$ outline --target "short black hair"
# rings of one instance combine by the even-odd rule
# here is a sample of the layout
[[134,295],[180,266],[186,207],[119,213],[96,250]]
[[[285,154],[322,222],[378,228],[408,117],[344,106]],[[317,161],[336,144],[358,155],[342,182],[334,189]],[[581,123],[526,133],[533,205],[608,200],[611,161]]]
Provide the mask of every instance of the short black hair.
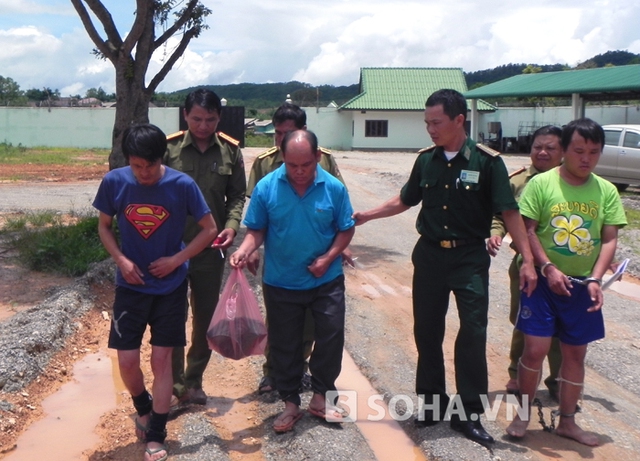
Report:
[[296,130],[287,133],[284,137],[281,144],[281,148],[283,155],[286,155],[286,152],[289,141],[299,136],[300,137],[307,140],[310,146],[312,154],[315,155],[318,150],[318,140],[316,134],[309,130]]
[[165,133],[160,128],[151,124],[137,124],[129,127],[125,130],[122,140],[122,151],[128,164],[130,157],[139,157],[149,162],[154,163],[163,158],[167,148],[167,142]]
[[296,105],[291,103],[284,103],[277,109],[272,118],[273,125],[280,124],[288,120],[292,120],[297,129],[302,129],[306,124],[306,112]]
[[433,107],[439,105],[443,105],[443,111],[452,121],[457,115],[462,115],[466,121],[467,116],[467,107],[466,100],[460,92],[452,89],[441,89],[431,94],[426,101],[425,107]]
[[207,89],[202,88],[195,90],[188,94],[185,100],[185,110],[188,115],[195,104],[203,108],[210,112],[216,111],[220,116],[222,109],[222,105],[221,100],[216,93]]
[[556,126],[552,125],[546,125],[537,129],[533,134],[531,140],[531,144],[530,149],[532,146],[536,139],[540,136],[544,136],[551,135],[556,136],[560,141],[562,137],[562,129]]
[[562,148],[566,151],[571,142],[574,133],[576,132],[586,140],[592,141],[593,143],[600,144],[601,148],[604,147],[605,136],[603,128],[597,123],[591,119],[587,118],[582,118],[570,122],[563,127],[561,141]]

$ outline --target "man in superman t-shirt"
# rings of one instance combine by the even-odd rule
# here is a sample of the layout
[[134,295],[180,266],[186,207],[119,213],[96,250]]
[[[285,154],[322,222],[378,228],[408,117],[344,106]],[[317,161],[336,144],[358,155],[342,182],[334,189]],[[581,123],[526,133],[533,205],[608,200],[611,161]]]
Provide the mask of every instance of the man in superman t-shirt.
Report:
[[[109,172],[103,179],[93,204],[100,212],[98,229],[101,241],[117,265],[116,289],[109,343],[109,347],[117,350],[121,377],[132,397],[137,414],[135,423],[137,436],[146,443],[145,460],[167,459],[167,450],[164,442],[172,389],[171,353],[174,347],[185,346],[185,312],[187,289],[187,261],[212,242],[218,233],[210,210],[194,180],[188,176],[161,164],[167,145],[165,134],[157,127],[148,124],[132,126],[124,132],[122,149],[129,165]],[[140,347],[147,324],[151,330],[151,362],[154,375],[153,398],[146,390],[140,364]],[[188,214],[200,225],[201,230],[186,247],[182,240]],[[114,215],[117,221],[120,245],[113,229]]]

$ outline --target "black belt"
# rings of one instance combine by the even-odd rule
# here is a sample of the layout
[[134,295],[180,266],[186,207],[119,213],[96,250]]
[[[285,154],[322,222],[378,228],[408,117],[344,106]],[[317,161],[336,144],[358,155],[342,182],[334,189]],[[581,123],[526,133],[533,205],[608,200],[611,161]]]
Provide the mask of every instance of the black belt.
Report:
[[484,243],[484,239],[472,238],[474,239],[469,239],[447,240],[442,240],[438,242],[433,242],[436,246],[440,246],[442,248],[456,248],[462,246],[473,244],[479,244]]

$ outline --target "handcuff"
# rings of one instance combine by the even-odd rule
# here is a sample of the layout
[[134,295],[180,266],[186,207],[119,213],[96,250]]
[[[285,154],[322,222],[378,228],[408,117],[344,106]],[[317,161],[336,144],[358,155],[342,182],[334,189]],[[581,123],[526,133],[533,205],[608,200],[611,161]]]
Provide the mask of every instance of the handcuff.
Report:
[[[597,283],[602,288],[602,279],[594,277],[590,277],[583,279],[576,278],[571,276],[567,276],[568,280],[573,283],[576,283],[581,285],[586,286],[590,283]],[[549,266],[557,267],[551,261],[547,261],[549,262],[544,263],[540,268],[541,275],[546,278],[545,269]]]

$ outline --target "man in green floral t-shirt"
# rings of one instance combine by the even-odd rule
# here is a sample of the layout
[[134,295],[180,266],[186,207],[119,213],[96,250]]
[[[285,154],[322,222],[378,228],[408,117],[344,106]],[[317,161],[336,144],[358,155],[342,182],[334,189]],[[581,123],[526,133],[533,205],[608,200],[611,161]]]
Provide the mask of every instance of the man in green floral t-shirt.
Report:
[[[525,334],[525,349],[518,366],[518,384],[524,404],[529,404],[533,398],[540,378],[541,366],[554,336],[559,337],[563,360],[558,379],[560,383],[559,402],[560,420],[555,433],[590,446],[599,445],[597,435],[583,431],[575,422],[575,409],[584,384],[584,361],[588,343],[604,337],[602,278],[615,254],[618,229],[626,225],[626,217],[616,188],[609,182],[592,173],[600,157],[604,143],[604,132],[601,126],[589,119],[580,119],[567,124],[562,133],[563,164],[532,179],[524,190],[519,203],[521,213],[524,218],[534,259],[540,275],[538,285],[530,297],[522,296],[516,327]],[[529,421],[516,417],[507,429],[508,435],[523,438]]]

